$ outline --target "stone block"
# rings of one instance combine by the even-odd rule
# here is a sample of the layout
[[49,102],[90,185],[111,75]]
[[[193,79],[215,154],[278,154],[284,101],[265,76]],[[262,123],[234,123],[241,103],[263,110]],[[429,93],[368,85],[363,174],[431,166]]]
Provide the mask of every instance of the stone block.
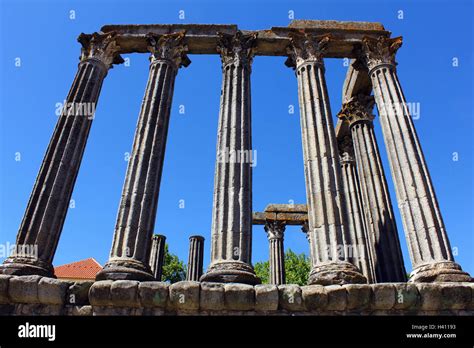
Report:
[[304,311],[305,309],[303,300],[302,293],[300,286],[293,284],[287,284],[283,285],[278,285],[279,297],[279,304],[280,308],[290,311]]
[[261,284],[254,287],[255,293],[255,311],[274,311],[278,309],[279,299],[279,291],[276,285],[265,284]]
[[66,297],[66,303],[73,305],[78,305],[80,306],[85,305],[89,305],[89,296],[88,298],[89,291],[94,281],[77,281],[69,286]]
[[233,283],[225,284],[225,306],[227,310],[233,310],[242,311],[253,310],[255,307],[255,291],[253,286],[247,284]]
[[325,287],[321,285],[309,285],[301,287],[303,300],[306,308],[310,311],[321,311],[325,309],[327,305],[328,301],[328,296],[326,292]]
[[416,283],[416,285],[420,295],[420,306],[421,310],[426,311],[431,311],[443,309],[443,305],[441,295],[441,287],[439,283]]
[[10,301],[8,293],[9,279],[13,276],[0,274],[0,304],[6,304],[10,303]]
[[348,284],[343,286],[347,293],[347,309],[356,311],[360,310],[364,310],[370,306],[371,297],[372,293],[371,288],[368,284]]
[[131,280],[117,280],[112,283],[110,290],[111,297],[111,301],[113,306],[126,307],[137,307],[140,305],[138,297],[138,286],[139,282]]
[[443,305],[443,309],[463,310],[468,309],[471,303],[472,298],[471,289],[467,284],[463,283],[440,283],[441,291],[441,296]]
[[10,278],[9,283],[8,289],[10,298],[12,302],[19,303],[39,303],[38,294],[38,286],[39,280],[43,277],[36,275],[32,275],[28,276],[19,276]]
[[195,310],[199,309],[200,283],[195,281],[181,281],[170,285],[169,290],[169,296],[170,300],[169,304],[172,309],[183,310]]
[[42,277],[38,284],[38,294],[39,302],[45,304],[52,304],[61,305],[65,303],[67,291],[70,285],[69,282],[52,278]]
[[347,307],[347,294],[346,290],[343,286],[339,285],[328,285],[330,286],[325,286],[325,290],[327,294],[327,298],[328,302],[327,303],[326,310],[331,311],[344,311]]
[[372,289],[373,298],[371,308],[377,310],[390,310],[395,306],[396,294],[394,285],[389,283],[382,283],[378,284],[372,284],[370,285]]
[[200,289],[200,310],[215,310],[217,311],[225,309],[225,291],[224,284],[218,283],[206,282],[202,282]]
[[395,300],[394,309],[399,310],[415,310],[418,306],[420,302],[418,290],[415,284],[411,283],[393,283],[395,290]]
[[166,308],[169,296],[169,284],[164,282],[150,281],[145,282],[140,282],[138,288],[138,292],[141,305],[145,307],[149,307]]
[[97,281],[93,283],[89,290],[89,301],[92,306],[108,306],[112,305],[111,297],[110,293],[111,289],[111,286],[113,282],[112,280],[106,280],[102,281]]

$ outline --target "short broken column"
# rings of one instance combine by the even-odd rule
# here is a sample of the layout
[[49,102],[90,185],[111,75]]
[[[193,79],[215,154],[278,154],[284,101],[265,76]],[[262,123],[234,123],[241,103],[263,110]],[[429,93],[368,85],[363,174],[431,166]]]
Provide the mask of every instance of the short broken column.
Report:
[[189,252],[188,259],[186,280],[191,281],[198,281],[202,275],[203,271],[204,244],[204,237],[196,235],[189,238]]
[[365,95],[358,95],[344,104],[338,116],[342,121],[347,122],[351,132],[358,171],[363,205],[365,213],[367,233],[370,241],[369,246],[371,250],[376,282],[406,282],[406,274],[396,223],[380,154],[374,131],[373,121],[374,117],[372,113],[373,105],[373,97]]
[[323,56],[328,44],[330,37],[326,35],[322,36],[312,36],[311,34],[293,33],[290,39],[288,66],[296,68],[300,109],[307,200],[312,268],[309,278],[309,284],[326,284],[366,283],[367,279],[362,274],[356,266],[349,262],[345,249],[345,237],[347,226],[345,208],[341,199],[342,191],[341,171],[335,133],[330,108],[325,78]]
[[460,282],[473,280],[469,274],[462,271],[461,267],[454,260],[449,241],[429,173],[413,122],[396,71],[395,55],[402,42],[402,38],[387,38],[382,36],[377,39],[366,37],[362,43],[361,59],[367,69],[371,79],[387,151],[401,215],[405,231],[413,267],[410,277],[410,281],[426,282],[439,281],[451,281]]
[[201,277],[201,281],[218,282],[230,282],[252,284],[260,283],[260,279],[256,276],[251,263],[252,225],[252,153],[251,130],[251,105],[250,84],[251,66],[256,38],[255,34],[245,35],[238,31],[235,35],[221,34],[217,48],[221,55],[223,79],[221,93],[221,102],[219,118],[213,201],[211,253],[211,263],[206,273]]
[[116,223],[112,247],[109,259],[102,271],[97,274],[96,279],[101,280],[107,279],[114,280],[124,279],[137,280],[154,280],[149,264],[149,259],[152,236],[155,223],[161,180],[175,79],[180,66],[188,66],[190,62],[186,54],[187,46],[183,44],[184,33],[175,33],[160,36],[148,35],[147,39],[149,44],[148,48],[151,53],[149,76],[133,144],[133,148],[127,171]]
[[284,243],[284,233],[286,225],[285,222],[268,220],[264,226],[265,231],[267,235],[269,243],[269,283],[277,285],[285,284],[286,280],[285,273],[285,266]]
[[118,53],[119,48],[114,33],[104,34],[95,33],[91,35],[81,34],[78,39],[82,46],[82,52],[77,73],[54,131],[40,169],[17,235],[15,251],[4,262],[0,267],[0,273],[18,275],[37,275],[54,277],[52,262],[56,251],[85,148],[103,82],[109,70],[113,64],[119,64],[124,62]]
[[158,235],[154,234],[152,238],[152,242],[150,256],[150,267],[155,280],[160,281],[162,280],[162,275],[165,256],[165,247],[166,237],[162,235]]
[[348,246],[347,251],[350,262],[357,266],[368,280],[369,283],[374,283],[375,279],[372,260],[370,252],[370,241],[367,234],[361,199],[359,181],[354,154],[352,139],[350,135],[346,135],[337,140],[340,153],[340,161],[341,163],[344,198],[347,214],[347,219],[348,235],[349,239],[346,243]]

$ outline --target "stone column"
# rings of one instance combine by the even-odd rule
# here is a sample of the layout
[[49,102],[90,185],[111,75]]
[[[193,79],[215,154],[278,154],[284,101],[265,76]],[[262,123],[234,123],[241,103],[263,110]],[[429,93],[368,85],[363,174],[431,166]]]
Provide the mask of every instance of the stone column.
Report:
[[162,275],[165,253],[165,247],[166,237],[162,235],[153,235],[150,256],[150,267],[155,280],[160,281],[162,280]]
[[413,266],[413,270],[410,276],[411,281],[425,282],[438,281],[471,281],[470,275],[462,271],[461,267],[455,263],[428,169],[424,157],[406,102],[396,71],[395,55],[402,42],[401,37],[391,39],[382,37],[376,39],[364,38],[362,48],[362,58],[366,66],[373,85],[374,95],[379,112],[382,129],[385,141],[399,206]]
[[356,161],[358,169],[362,198],[366,221],[366,225],[373,262],[376,282],[406,282],[406,273],[390,196],[373,127],[373,97],[361,95],[351,99],[348,103],[344,104],[342,109],[338,116],[349,124],[354,144]]
[[198,281],[202,275],[203,271],[204,244],[204,237],[200,236],[192,236],[189,238],[190,242],[188,260],[186,280],[191,281]]
[[201,277],[201,281],[232,282],[255,284],[260,283],[254,272],[251,261],[252,214],[251,117],[250,75],[256,35],[243,35],[240,31],[233,35],[221,34],[217,49],[221,53],[223,76],[218,132],[216,166],[215,171],[211,250],[211,263],[206,273]]
[[353,145],[351,137],[346,135],[338,139],[338,143],[342,173],[342,179],[344,195],[344,200],[347,213],[347,223],[350,239],[348,243],[348,257],[351,262],[359,268],[367,279],[369,283],[375,283],[374,269],[370,252],[370,242],[366,230],[366,223],[362,206],[361,197],[358,174],[356,168]]
[[267,234],[268,239],[269,243],[269,253],[270,275],[270,284],[277,284],[275,285],[285,284],[285,267],[284,242],[284,233],[286,225],[284,222],[276,221],[267,221],[264,227]]
[[367,280],[354,265],[349,262],[345,250],[347,229],[345,208],[342,204],[341,172],[334,128],[332,119],[324,74],[323,54],[329,41],[329,36],[321,36],[315,37],[308,35],[294,33],[291,38],[291,43],[288,50],[289,58],[287,65],[296,68],[300,108],[304,162],[308,207],[309,228],[312,268],[309,278],[309,284],[324,284],[366,283]]
[[97,274],[96,280],[111,279],[154,280],[149,264],[150,246],[156,215],[162,170],[164,161],[166,143],[175,78],[180,67],[189,65],[190,62],[185,53],[188,49],[183,43],[184,33],[178,33],[159,36],[148,35],[149,49],[151,53],[149,77],[141,109],[134,141],[132,153],[129,163],[121,198],[110,257],[103,270]]
[[13,254],[8,257],[0,267],[0,273],[19,275],[39,275],[53,277],[54,273],[52,263],[66,216],[72,193],[83,155],[103,81],[112,65],[124,62],[118,53],[119,48],[116,42],[115,34],[111,33],[102,35],[95,33],[91,35],[81,34],[78,39],[82,46],[82,52],[76,76],[68,95],[62,112],[59,117],[36,180],[22,221],[17,235],[16,248]]

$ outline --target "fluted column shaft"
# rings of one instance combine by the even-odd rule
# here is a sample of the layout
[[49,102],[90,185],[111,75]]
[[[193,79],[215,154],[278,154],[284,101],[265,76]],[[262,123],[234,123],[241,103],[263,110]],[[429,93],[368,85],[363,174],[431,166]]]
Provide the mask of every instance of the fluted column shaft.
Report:
[[87,35],[82,33],[77,40],[83,45],[81,59],[77,73],[54,131],[37,177],[22,221],[17,235],[16,249],[0,268],[0,273],[20,275],[36,274],[53,277],[54,273],[52,263],[66,216],[77,175],[79,170],[102,85],[104,79],[112,65],[123,61],[117,53],[119,48],[116,44],[114,34],[101,35],[97,34]]
[[372,256],[370,252],[370,242],[367,234],[366,223],[362,206],[361,195],[352,142],[351,136],[346,136],[338,142],[341,155],[340,161],[341,163],[344,198],[347,214],[347,224],[350,240],[348,244],[353,247],[348,249],[348,253],[349,261],[358,267],[367,279],[369,283],[374,283],[375,280],[374,269],[372,261]]
[[255,275],[251,262],[252,212],[252,173],[251,160],[252,156],[251,131],[251,107],[250,84],[251,65],[256,35],[245,35],[238,31],[236,35],[222,34],[217,47],[222,59],[223,78],[219,119],[213,203],[211,252],[211,264],[201,280],[205,281],[228,282],[238,282],[252,284],[261,282]]
[[406,273],[394,215],[384,171],[373,127],[373,97],[359,95],[345,104],[338,116],[349,124],[353,140],[362,196],[363,205],[365,209],[366,225],[372,253],[376,282],[406,282]]
[[310,284],[326,284],[363,283],[368,281],[354,265],[350,263],[346,251],[348,237],[345,208],[341,199],[342,191],[341,171],[335,133],[333,125],[324,73],[323,53],[329,40],[329,36],[317,37],[312,37],[308,35],[294,34],[291,39],[291,45],[289,49],[290,58],[287,65],[296,67],[300,108],[304,162],[308,207],[308,214],[312,268],[309,279]]
[[269,245],[269,283],[277,285],[285,284],[286,280],[285,267],[284,242],[284,233],[286,225],[285,223],[277,221],[267,221],[264,227],[268,237]]
[[162,275],[165,256],[165,247],[166,237],[162,235],[153,235],[150,256],[150,267],[155,280],[160,281],[162,280]]
[[362,49],[362,59],[368,69],[373,87],[375,100],[379,111],[381,125],[385,141],[398,202],[413,266],[413,270],[410,277],[410,281],[470,281],[471,277],[466,273],[462,271],[460,266],[454,262],[452,252],[429,173],[419,141],[406,102],[396,71],[395,54],[402,42],[401,38],[390,39],[382,37],[378,39],[364,38]]
[[187,272],[186,280],[191,281],[198,281],[202,275],[203,271],[204,244],[204,237],[200,236],[191,236],[189,239],[190,244],[189,249]]
[[150,280],[154,279],[149,265],[150,245],[155,222],[166,143],[175,78],[179,67],[190,63],[185,54],[187,48],[182,43],[184,34],[177,33],[157,37],[152,35],[148,36],[149,48],[152,54],[148,81],[135,135],[132,153],[128,167],[119,208],[112,247],[109,259],[104,268],[95,279],[119,279]]

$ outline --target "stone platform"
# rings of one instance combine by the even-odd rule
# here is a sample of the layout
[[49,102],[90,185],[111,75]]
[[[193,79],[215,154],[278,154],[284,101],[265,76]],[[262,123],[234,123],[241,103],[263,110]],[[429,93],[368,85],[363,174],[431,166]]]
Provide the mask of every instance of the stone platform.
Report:
[[327,286],[315,285],[302,286],[294,285],[251,285],[232,283],[227,284],[184,281],[172,284],[154,281],[148,282],[128,281],[128,280],[88,282],[72,282],[37,276],[10,276],[0,275],[0,315],[72,315],[76,316],[109,315],[474,315],[474,283],[402,283],[336,285]]

